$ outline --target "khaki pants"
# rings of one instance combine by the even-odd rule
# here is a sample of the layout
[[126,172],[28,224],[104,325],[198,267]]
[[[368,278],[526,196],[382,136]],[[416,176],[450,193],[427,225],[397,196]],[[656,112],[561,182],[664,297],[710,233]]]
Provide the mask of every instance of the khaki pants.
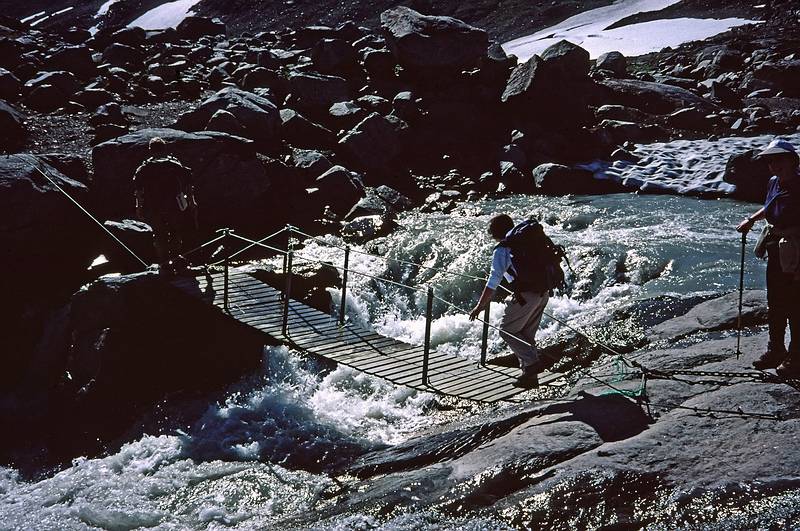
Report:
[[[522,369],[535,363],[538,359],[538,352],[536,348],[535,337],[545,308],[549,300],[549,293],[540,294],[532,292],[524,292],[520,294],[526,303],[521,305],[516,296],[507,306],[502,319],[501,328],[503,330],[500,334],[520,361],[520,365]],[[525,344],[523,340],[531,345]]]

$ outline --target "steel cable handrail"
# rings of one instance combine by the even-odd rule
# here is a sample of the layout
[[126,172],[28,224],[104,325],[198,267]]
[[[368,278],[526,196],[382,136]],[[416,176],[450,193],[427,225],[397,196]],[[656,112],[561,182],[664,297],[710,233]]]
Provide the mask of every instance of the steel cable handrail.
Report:
[[[488,281],[488,278],[461,273],[453,272],[443,269],[391,257],[384,257],[363,251],[351,249],[352,252],[376,258],[379,258],[438,272],[453,276],[484,282]],[[545,311],[543,315],[558,323],[592,343],[593,345],[601,347],[609,353],[618,356],[623,356],[622,354],[606,344],[588,335],[566,322]],[[291,227],[291,230],[301,235],[328,246],[344,250],[343,247],[327,242],[320,238],[308,234],[300,230],[295,227]],[[505,286],[501,285],[497,288],[504,290],[508,295],[513,295],[513,291]],[[470,312],[454,305],[454,308],[466,313]],[[440,299],[443,303],[452,304],[445,300]],[[483,320],[475,319],[483,322]]]
[[146,269],[150,266],[141,258],[128,246],[119,238],[115,235],[96,218],[74,198],[68,193],[52,178],[43,170],[24,158],[16,156],[31,168],[43,176],[60,192],[65,196],[76,206],[93,221],[143,266]]
[[[296,252],[292,252],[293,257],[309,262],[325,265],[344,271],[346,271],[379,281],[394,285],[398,287],[404,288],[419,292],[424,292],[426,291],[418,287],[405,284],[352,269],[339,266],[330,262],[306,256]],[[260,246],[284,255],[288,254],[288,252],[256,241],[231,232],[230,236],[234,237],[249,243],[253,246]]]

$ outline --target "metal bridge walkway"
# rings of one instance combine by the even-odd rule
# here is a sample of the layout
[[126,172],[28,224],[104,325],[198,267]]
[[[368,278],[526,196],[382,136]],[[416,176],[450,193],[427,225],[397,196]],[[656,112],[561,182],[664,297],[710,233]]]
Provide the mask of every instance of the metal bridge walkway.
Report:
[[[228,281],[228,315],[286,345],[301,351],[326,358],[394,383],[423,391],[488,403],[506,400],[526,391],[512,385],[520,369],[482,365],[476,361],[431,351],[425,363],[424,348],[385,337],[350,323],[340,326],[335,317],[293,300],[289,303],[285,336],[283,332],[284,304],[281,292],[250,275],[231,268]],[[214,305],[224,311],[224,273],[217,273],[206,276],[177,278],[171,282],[181,290]],[[552,385],[564,375],[556,373],[541,373],[540,386]]]

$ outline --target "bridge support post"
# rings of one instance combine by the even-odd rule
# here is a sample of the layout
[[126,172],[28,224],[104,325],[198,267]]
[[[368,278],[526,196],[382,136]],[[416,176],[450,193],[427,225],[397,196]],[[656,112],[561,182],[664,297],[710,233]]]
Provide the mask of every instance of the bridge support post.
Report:
[[346,300],[348,276],[350,250],[350,246],[346,246],[345,250],[343,274],[342,277],[342,285],[340,306],[339,313],[339,327],[344,325],[346,309]]
[[223,229],[223,240],[224,266],[223,298],[223,308],[226,313],[230,313],[229,306],[229,259],[230,253],[229,251],[230,229]]
[[290,248],[287,254],[286,281],[284,295],[283,320],[282,321],[282,334],[287,337],[288,334],[288,326],[289,306],[291,298],[292,270],[293,252]]
[[488,347],[489,322],[490,314],[490,307],[491,303],[488,304],[484,312],[483,319],[483,324],[481,342],[481,350],[480,365],[485,367]]
[[433,294],[433,288],[428,286],[427,298],[425,332],[422,375],[422,385],[428,385],[429,382],[428,375],[430,348],[431,324],[432,320]]

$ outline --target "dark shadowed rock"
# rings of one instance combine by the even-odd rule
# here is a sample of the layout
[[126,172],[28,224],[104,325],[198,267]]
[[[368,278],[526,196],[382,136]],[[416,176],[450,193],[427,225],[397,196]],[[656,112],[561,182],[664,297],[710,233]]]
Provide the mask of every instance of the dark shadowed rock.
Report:
[[194,110],[180,116],[175,125],[179,129],[187,131],[199,131],[204,130],[214,114],[220,110],[224,110],[232,114],[243,128],[246,137],[258,142],[260,146],[270,147],[278,140],[280,124],[280,117],[279,112],[274,102],[260,96],[232,87],[228,87],[221,90],[203,102]]
[[584,79],[588,76],[590,65],[590,57],[589,52],[577,45],[565,40],[562,40],[550,46],[542,52],[541,56],[549,75],[555,75],[564,80]]
[[116,96],[112,93],[104,89],[92,88],[94,89],[88,89],[80,90],[72,96],[71,100],[80,104],[90,110],[96,109],[101,106],[113,102]]
[[31,90],[24,100],[25,105],[34,110],[46,113],[51,112],[66,106],[69,100],[70,95],[65,93],[57,87],[49,84],[38,85]]
[[316,179],[315,185],[319,190],[322,202],[340,216],[346,214],[358,201],[364,194],[364,190],[363,185],[359,177],[341,166],[334,166]]
[[403,135],[408,126],[401,120],[393,116],[384,117],[377,113],[372,113],[342,138],[339,142],[347,156],[361,168],[367,171],[386,171],[392,168],[397,159],[403,151]]
[[609,180],[602,180],[594,178],[593,173],[588,170],[550,163],[538,165],[533,171],[533,179],[538,189],[543,193],[551,195],[582,194],[601,194],[625,191],[621,186]]
[[132,178],[136,169],[148,156],[148,142],[157,135],[167,142],[169,151],[193,171],[197,201],[200,206],[202,230],[206,234],[221,227],[237,227],[246,231],[260,231],[269,220],[265,210],[269,199],[270,176],[258,158],[252,141],[218,132],[189,133],[172,129],[143,129],[98,145],[92,151],[94,170],[94,193],[99,214],[108,219],[118,219],[132,216],[134,211]]
[[450,17],[430,16],[423,15],[407,7],[398,7],[382,12],[380,19],[389,47],[403,68],[413,73],[444,75],[475,67],[487,53],[488,37],[486,32]]
[[295,168],[299,169],[308,181],[314,180],[321,175],[332,168],[334,165],[328,157],[323,153],[315,150],[295,149],[292,149],[291,161]]
[[371,78],[377,80],[392,79],[395,75],[395,69],[397,62],[394,56],[389,50],[381,49],[368,49],[363,55],[363,64],[364,68]]
[[224,109],[218,109],[211,117],[205,127],[205,130],[210,131],[218,131],[237,136],[246,137],[247,133],[242,125],[232,113]]
[[116,277],[104,277],[76,293],[71,300],[66,318],[68,340],[61,351],[50,355],[61,355],[62,370],[69,371],[72,378],[62,392],[52,398],[49,436],[61,442],[54,444],[78,453],[92,452],[105,441],[118,436],[132,421],[171,393],[208,392],[220,389],[260,366],[264,337],[226,318],[217,311],[175,288],[154,273]]
[[345,220],[350,221],[363,216],[390,216],[405,210],[411,206],[411,200],[396,190],[385,185],[382,185],[376,188],[368,188],[365,195],[344,217]]
[[64,71],[53,71],[51,72],[41,72],[37,75],[25,83],[25,90],[30,91],[36,88],[47,85],[57,88],[60,92],[66,96],[70,96],[76,92],[81,88],[81,83],[72,73]]
[[23,86],[22,82],[11,72],[3,68],[0,68],[0,99],[8,101],[16,101],[21,95]]
[[205,36],[217,36],[226,34],[226,25],[217,19],[211,19],[206,17],[192,16],[187,16],[176,28],[177,34],[181,39],[192,40],[197,40]]
[[[120,221],[105,221],[102,225],[124,243],[138,256],[148,263],[154,263],[156,259],[153,243],[153,232],[151,227],[142,221],[124,219]],[[110,239],[105,239],[102,244],[102,251],[116,271],[125,272],[137,272],[142,270],[142,264],[114,241]]]
[[113,32],[110,37],[111,42],[128,46],[136,47],[144,45],[146,42],[146,31],[139,27],[126,27]]
[[0,99],[0,149],[7,150],[13,150],[23,144],[27,133],[27,129],[25,125],[25,116],[19,111]]
[[289,79],[291,93],[288,103],[294,107],[314,113],[324,113],[335,103],[351,100],[351,90],[346,80],[340,77],[308,73],[291,73]]
[[281,138],[294,147],[305,148],[314,148],[329,149],[335,146],[337,140],[335,134],[329,130],[307,119],[292,109],[284,109],[280,111],[281,123]]
[[313,46],[311,53],[311,58],[314,65],[319,72],[325,74],[347,74],[356,71],[359,67],[356,51],[349,42],[342,39],[322,39]]
[[716,109],[714,104],[687,90],[674,86],[632,79],[626,80],[609,79],[600,81],[600,85],[606,89],[602,100],[602,104],[618,104],[636,108],[654,114],[667,114],[679,109],[689,106],[694,106],[706,113]]
[[336,102],[329,108],[327,121],[335,130],[347,130],[351,129],[369,114],[359,105],[352,101]]
[[763,203],[766,197],[768,182],[772,174],[764,161],[757,158],[757,150],[749,150],[740,154],[732,155],[727,162],[723,179],[726,182],[736,186],[733,197],[757,203]]
[[114,43],[105,49],[102,57],[103,61],[112,65],[125,68],[129,67],[133,69],[137,69],[141,67],[145,58],[144,52],[139,48],[122,44]]
[[83,184],[68,177],[40,157],[26,153],[0,157],[0,254],[0,260],[7,275],[18,283],[52,271],[54,264],[58,264],[59,274],[50,279],[44,278],[39,280],[49,285],[61,276],[68,278],[86,268],[93,254],[93,243],[97,228],[92,223],[58,188],[59,187],[80,203],[87,204],[88,188]]
[[625,56],[619,52],[615,51],[602,54],[598,57],[595,64],[595,68],[601,70],[606,70],[612,72],[617,77],[625,77],[627,74],[627,62]]
[[97,68],[93,58],[93,53],[90,48],[84,45],[77,46],[66,46],[57,50],[51,55],[45,59],[45,63],[51,70],[61,70],[70,72],[82,78],[88,78],[96,74]]
[[343,237],[349,241],[357,243],[362,243],[389,234],[397,225],[388,217],[380,215],[368,215],[355,218],[351,221],[344,224],[341,231]]

